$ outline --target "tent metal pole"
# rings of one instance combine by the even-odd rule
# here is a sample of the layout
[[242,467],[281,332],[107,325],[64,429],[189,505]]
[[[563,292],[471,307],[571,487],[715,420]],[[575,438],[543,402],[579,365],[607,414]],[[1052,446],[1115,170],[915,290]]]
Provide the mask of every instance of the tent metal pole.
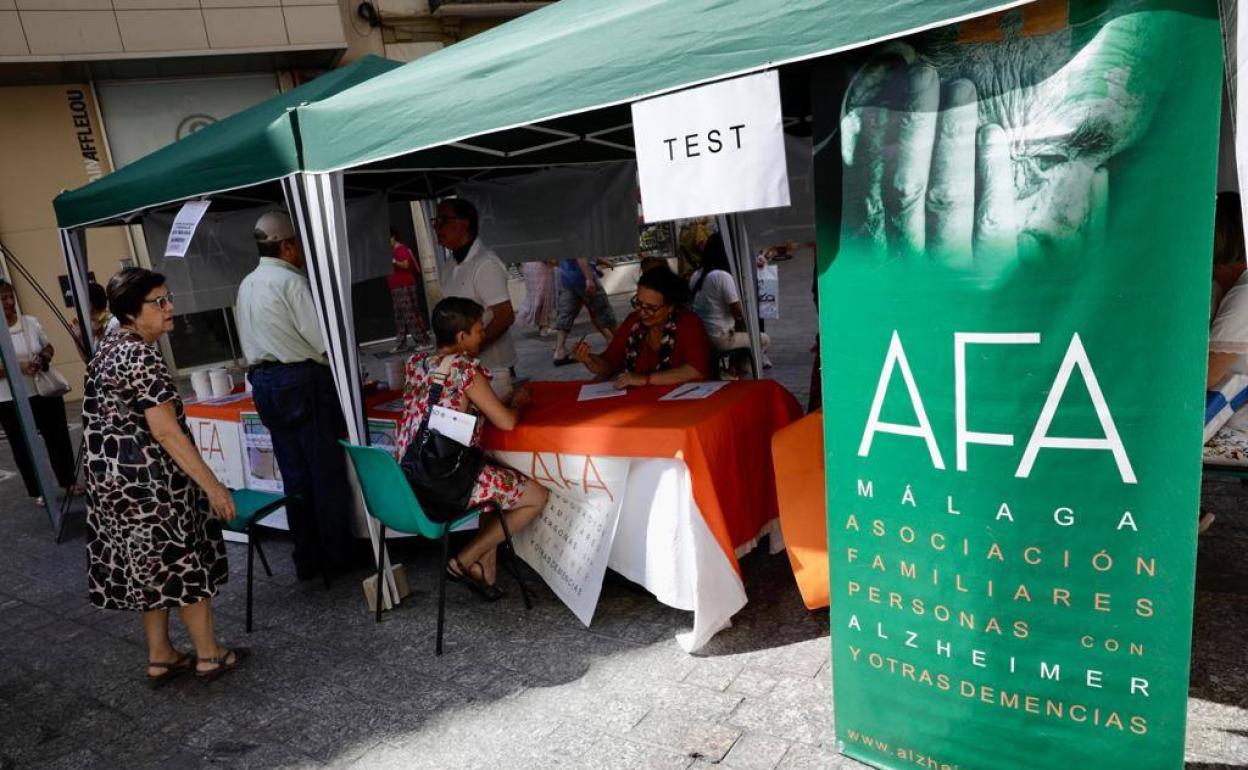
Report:
[[[33,394],[29,392],[24,376],[8,376],[7,379],[21,429],[21,435],[8,437],[13,446],[24,443],[35,469],[37,481],[54,535],[60,531],[62,521],[56,494],[56,486],[45,446],[39,438],[29,400]],[[8,323],[0,323],[0,355],[6,372],[18,372],[17,357]]]
[[757,292],[757,273],[742,218],[736,214],[716,216],[718,228],[723,238],[730,262],[733,266],[736,277],[754,364],[753,371],[755,378],[759,377],[762,371],[763,363],[759,322],[759,306]]
[[[355,445],[367,445],[369,440],[363,403],[351,297],[351,268],[348,244],[342,171],[318,174],[306,173],[293,174],[283,180],[289,211],[300,237],[321,332],[326,345],[326,353],[347,427],[349,440]],[[385,580],[377,590],[382,608],[390,609],[397,604],[398,594],[387,551],[381,548]],[[374,553],[378,553],[380,540],[377,520],[367,515],[365,521]]]
[[82,339],[81,346],[85,361],[89,361],[93,354],[98,341],[94,339],[94,334],[91,322],[91,311],[87,287],[88,267],[87,263],[85,230],[81,228],[72,229],[58,228],[59,242],[66,268],[73,306],[78,321]]

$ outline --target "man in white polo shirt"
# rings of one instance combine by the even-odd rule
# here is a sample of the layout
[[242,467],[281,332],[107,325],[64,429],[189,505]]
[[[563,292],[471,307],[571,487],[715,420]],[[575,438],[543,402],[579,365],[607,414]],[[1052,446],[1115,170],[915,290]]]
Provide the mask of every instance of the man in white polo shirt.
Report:
[[492,387],[501,399],[506,400],[512,391],[511,370],[516,361],[516,353],[510,330],[515,318],[508,288],[507,270],[498,256],[478,239],[478,213],[473,203],[461,198],[452,198],[440,202],[433,224],[440,244],[451,252],[451,258],[446,261],[441,277],[443,295],[472,299],[484,307],[485,337],[479,359],[493,376]]
[[240,343],[247,359],[257,413],[270,434],[285,493],[300,499],[287,507],[297,576],[302,579],[336,574],[349,568],[354,543],[349,521],[350,499],[343,453],[337,442],[345,427],[331,372],[325,361],[325,348],[309,283],[304,271],[304,256],[288,215],[269,211],[256,222],[254,234],[261,257],[257,268],[241,282],[236,306]]

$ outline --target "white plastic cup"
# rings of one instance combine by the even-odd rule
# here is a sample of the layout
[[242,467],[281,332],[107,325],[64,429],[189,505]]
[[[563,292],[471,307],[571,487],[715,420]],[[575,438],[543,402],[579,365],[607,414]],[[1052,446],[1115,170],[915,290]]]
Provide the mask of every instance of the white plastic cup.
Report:
[[391,390],[400,390],[403,388],[405,375],[405,361],[402,359],[390,359],[386,361],[386,380],[388,385]]
[[206,370],[198,370],[191,373],[191,384],[197,400],[203,400],[213,398],[213,392],[209,372]]
[[208,371],[212,397],[219,398],[227,396],[231,394],[233,390],[234,384],[232,377],[226,369],[222,368],[215,368]]

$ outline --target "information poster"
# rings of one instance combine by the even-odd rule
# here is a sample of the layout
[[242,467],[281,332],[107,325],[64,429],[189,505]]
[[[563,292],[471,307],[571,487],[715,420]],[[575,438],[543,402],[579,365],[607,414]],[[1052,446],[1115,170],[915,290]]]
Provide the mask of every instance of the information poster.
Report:
[[390,453],[396,460],[400,459],[397,453],[397,438],[398,422],[394,420],[378,418],[368,418],[368,427],[369,441],[371,446],[383,449]]
[[831,59],[820,67],[814,88],[818,242],[836,739],[842,753],[884,768],[1171,770],[1183,767],[1194,578],[1221,70],[1219,30],[1214,2],[1042,0],[996,16],[964,22]]
[[246,461],[244,468],[247,488],[258,491],[280,493],[284,492],[280,471],[274,454],[271,434],[261,421],[259,415],[253,412],[244,412],[240,414]]
[[235,422],[187,417],[187,424],[193,439],[204,461],[222,483],[231,489],[240,489],[246,486],[246,479],[244,469],[244,453],[239,424]]
[[550,491],[549,499],[539,519],[513,538],[517,554],[534,569],[585,626],[589,627],[601,590],[630,467],[629,459],[526,452],[498,452],[495,458],[536,480]]
[[165,256],[184,258],[198,226],[202,218],[210,205],[210,201],[191,201],[184,204],[174,219],[167,243]]

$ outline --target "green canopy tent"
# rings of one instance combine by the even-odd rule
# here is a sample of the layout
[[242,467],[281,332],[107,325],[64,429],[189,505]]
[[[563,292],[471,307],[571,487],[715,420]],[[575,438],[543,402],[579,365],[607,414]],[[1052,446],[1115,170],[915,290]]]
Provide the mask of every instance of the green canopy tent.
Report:
[[[294,115],[302,147],[303,170],[287,179],[288,199],[308,249],[313,281],[329,285],[346,270],[342,189],[346,178],[351,188],[382,189],[395,196],[427,200],[450,193],[457,182],[560,166],[635,161],[629,104],[646,97],[756,71],[781,67],[786,123],[796,130],[809,127],[809,84],[803,62],[884,40],[1025,4],[1030,1],[953,0],[939,4],[915,0],[893,2],[798,0],[652,0],[628,4],[599,0],[564,0],[378,77],[325,100],[297,108]],[[757,361],[760,348],[753,292],[743,292]],[[744,276],[748,256],[741,237],[728,240]],[[348,314],[335,317],[343,342],[350,337],[351,320]],[[350,355],[352,349],[336,340],[332,346]],[[739,232],[738,222],[727,221],[728,230]],[[362,419],[362,406],[357,400],[355,419]]]
[[[53,202],[57,218],[61,244],[80,325],[88,336],[91,328],[86,288],[87,269],[85,228],[122,225],[138,221],[146,214],[177,206],[192,198],[212,197],[218,207],[245,207],[283,200],[279,180],[301,168],[300,143],[291,117],[293,108],[326,98],[400,66],[398,62],[370,55],[351,64],[326,73],[291,90],[213,124],[81,188],[61,193]],[[28,435],[34,435],[33,423],[23,425]],[[45,494],[45,499],[55,503],[54,495]]]
[[[301,169],[301,143],[289,116],[292,109],[328,98],[401,66],[396,62],[369,54],[349,65],[325,73],[308,82],[206,127],[80,188],[60,194],[53,202],[59,227],[67,229],[122,223],[148,212],[193,198],[206,197],[229,200],[231,193],[270,183]],[[255,197],[271,198],[276,186],[267,195],[251,191],[247,205],[253,205]]]
[[301,169],[301,144],[292,117],[294,108],[324,99],[401,66],[398,62],[370,55],[351,64],[326,73],[306,83],[206,127],[81,188],[60,194],[54,201],[61,240],[82,327],[88,330],[85,286],[86,262],[84,228],[131,223],[150,213],[178,206],[188,199],[212,197],[219,207],[239,207],[283,200],[279,180]]
[[[751,72],[781,67],[787,122],[796,129],[809,126],[808,80],[802,62],[886,39],[1025,4],[1029,1],[954,0],[938,4],[916,0],[894,2],[803,0],[652,0],[627,4],[601,0],[564,0],[295,112],[304,170],[285,179],[288,203],[302,235],[314,286],[349,286],[344,187],[381,189],[394,196],[427,200],[451,193],[457,182],[572,165],[635,161],[630,104],[642,98]],[[331,362],[337,374],[354,371],[353,318],[347,312],[325,320],[335,326],[326,342],[345,358]],[[728,220],[723,226],[738,237],[725,240],[742,276],[753,270],[739,222]],[[762,360],[754,293],[742,292],[756,361]],[[343,397],[349,421],[363,424],[363,402]],[[338,376],[343,394],[359,381]]]
[[[82,227],[121,223],[154,209],[196,197],[237,195],[244,187],[273,199],[272,183],[279,182],[301,237],[339,396],[355,443],[366,441],[350,300],[350,271],[346,244],[345,177],[353,189],[384,190],[395,197],[426,199],[449,193],[459,181],[559,166],[634,161],[629,104],[642,98],[751,72],[781,67],[787,123],[799,128],[810,114],[801,62],[900,36],[1025,4],[1031,0],[952,0],[938,5],[922,0],[828,2],[821,0],[654,0],[626,4],[601,0],[565,0],[409,64],[378,75],[391,64],[374,60],[368,78],[341,75],[321,92],[291,92],[193,136],[86,187],[58,197],[55,207],[80,312],[85,320],[85,262]],[[747,312],[757,350],[756,313]]]

